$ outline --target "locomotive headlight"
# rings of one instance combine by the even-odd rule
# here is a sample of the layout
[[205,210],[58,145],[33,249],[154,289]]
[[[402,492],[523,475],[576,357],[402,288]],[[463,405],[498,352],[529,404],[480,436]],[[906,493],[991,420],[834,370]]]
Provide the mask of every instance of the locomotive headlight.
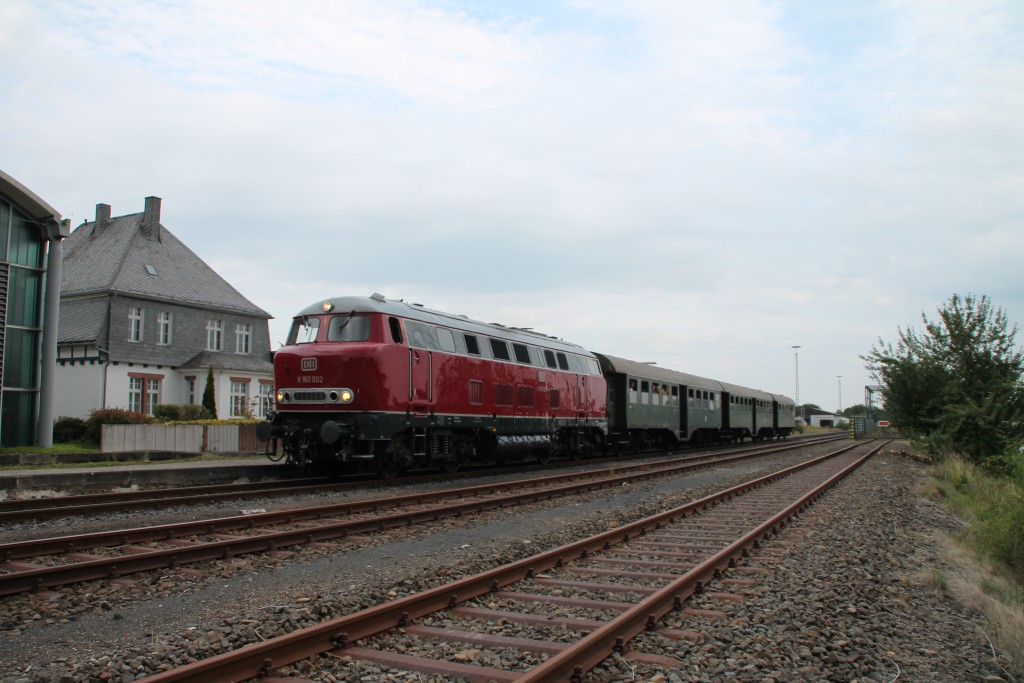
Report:
[[351,403],[354,399],[354,392],[349,389],[341,389],[339,396],[340,402],[346,404]]
[[283,391],[277,391],[276,396],[278,403],[287,403],[290,399],[290,393]]
[[333,308],[334,307],[332,302],[328,300],[329,301],[324,301],[322,304],[322,310],[325,312],[330,312]]

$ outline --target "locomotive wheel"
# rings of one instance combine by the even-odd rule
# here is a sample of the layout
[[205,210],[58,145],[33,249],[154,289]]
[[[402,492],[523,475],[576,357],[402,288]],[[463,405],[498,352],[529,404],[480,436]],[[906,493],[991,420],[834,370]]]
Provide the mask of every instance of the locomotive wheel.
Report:
[[387,457],[378,461],[378,472],[381,477],[385,479],[393,479],[399,476],[405,468],[394,457]]

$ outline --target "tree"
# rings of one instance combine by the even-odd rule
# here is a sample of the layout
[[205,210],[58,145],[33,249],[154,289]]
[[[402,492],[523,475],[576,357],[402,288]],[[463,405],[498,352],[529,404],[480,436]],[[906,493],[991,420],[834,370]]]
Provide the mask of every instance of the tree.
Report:
[[208,410],[213,419],[217,419],[217,414],[214,381],[212,366],[208,370],[202,401],[202,405]]
[[960,451],[977,461],[1003,452],[1015,440],[1024,437],[1024,392],[1021,381],[1024,370],[1024,357],[1014,341],[1018,328],[1008,326],[1008,316],[985,297],[954,295],[938,311],[938,319],[930,320],[922,313],[924,332],[919,334],[911,328],[897,328],[898,340],[895,345],[879,340],[870,353],[862,357],[872,375],[881,385],[886,408],[894,423],[902,428],[928,437],[934,445]]

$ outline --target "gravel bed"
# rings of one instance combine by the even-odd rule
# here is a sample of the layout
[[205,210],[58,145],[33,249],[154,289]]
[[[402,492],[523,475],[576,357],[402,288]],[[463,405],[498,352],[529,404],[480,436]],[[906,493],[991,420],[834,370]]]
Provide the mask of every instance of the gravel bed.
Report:
[[[207,576],[188,569],[153,573],[128,585],[96,583],[51,595],[13,596],[0,601],[0,680],[4,683],[68,683],[72,681],[134,681],[162,668],[219,653],[410,593],[651,514],[756,475],[767,463],[748,464],[525,508],[447,521],[424,530],[404,530],[272,557],[262,556],[209,564]],[[928,536],[943,514],[913,496],[911,483],[923,470],[903,457],[887,456],[873,460],[780,537],[780,550],[769,574],[755,575],[756,585],[735,590],[750,598],[742,603],[711,601],[707,607],[729,612],[726,620],[672,623],[672,627],[699,630],[701,642],[667,641],[647,633],[636,641],[640,648],[676,658],[680,665],[662,670],[617,659],[595,672],[595,681],[801,681],[805,680],[894,681],[898,665],[902,681],[973,681],[1006,674],[994,663],[988,641],[974,624],[980,617],[912,580],[925,567],[941,567]],[[334,656],[295,668],[307,677],[324,681],[386,680],[378,668]],[[509,654],[450,645],[467,662]],[[530,634],[529,627],[505,626],[505,635]],[[389,680],[442,681],[443,677],[395,677]]]

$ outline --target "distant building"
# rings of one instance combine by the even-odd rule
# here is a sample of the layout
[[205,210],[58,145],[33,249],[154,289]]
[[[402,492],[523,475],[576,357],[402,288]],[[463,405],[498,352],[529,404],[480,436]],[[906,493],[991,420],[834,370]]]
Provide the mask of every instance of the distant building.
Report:
[[2,389],[0,396],[0,446],[52,445],[55,356],[63,239],[68,236],[70,225],[51,206],[6,173],[0,171],[0,385]]
[[144,212],[111,218],[111,206],[97,203],[95,220],[81,224],[65,242],[64,275],[60,301],[57,414],[86,418],[93,409],[120,408],[152,415],[157,404],[201,404],[209,370],[213,371],[218,418],[265,416],[272,387],[272,366],[270,362],[269,314],[244,297],[160,223],[161,198],[146,197]]

